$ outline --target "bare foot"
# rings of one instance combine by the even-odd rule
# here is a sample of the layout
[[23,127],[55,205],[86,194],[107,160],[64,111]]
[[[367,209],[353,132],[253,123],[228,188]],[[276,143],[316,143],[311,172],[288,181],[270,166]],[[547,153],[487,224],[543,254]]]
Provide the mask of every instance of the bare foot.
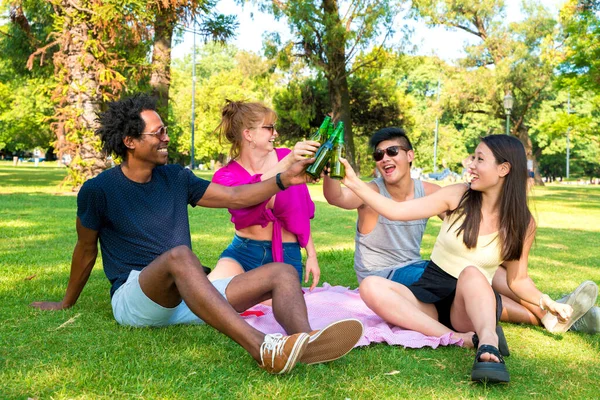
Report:
[[463,347],[470,348],[474,348],[473,339],[474,332],[461,333],[455,332],[452,334],[453,338],[463,339]]
[[490,353],[485,352],[480,355],[479,360],[481,362],[492,362],[499,363],[500,361],[496,356]]

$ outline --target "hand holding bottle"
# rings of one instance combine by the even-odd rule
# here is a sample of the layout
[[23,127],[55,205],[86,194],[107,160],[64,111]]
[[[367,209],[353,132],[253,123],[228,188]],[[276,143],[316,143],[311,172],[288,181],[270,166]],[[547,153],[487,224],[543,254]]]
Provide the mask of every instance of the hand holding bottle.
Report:
[[308,140],[302,141],[296,143],[290,154],[291,158],[291,162],[300,161],[305,158],[312,158],[320,146],[320,142],[312,140]]
[[345,166],[345,175],[342,182],[345,186],[354,191],[358,186],[362,182],[346,159],[340,156],[339,161]]

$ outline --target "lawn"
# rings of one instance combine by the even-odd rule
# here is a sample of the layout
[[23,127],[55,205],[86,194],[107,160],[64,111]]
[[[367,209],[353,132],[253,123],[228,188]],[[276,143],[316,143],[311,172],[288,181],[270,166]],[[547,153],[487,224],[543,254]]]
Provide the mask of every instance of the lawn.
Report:
[[[259,369],[254,361],[234,342],[207,326],[177,326],[159,329],[138,329],[119,327],[113,319],[110,307],[109,286],[99,260],[76,306],[66,311],[43,312],[27,306],[35,300],[61,300],[69,277],[70,257],[75,241],[76,197],[60,186],[66,170],[48,164],[39,168],[28,165],[13,167],[9,162],[0,165],[0,399],[100,399],[293,398],[366,399],[375,398],[598,398],[600,377],[600,337],[570,332],[562,335],[552,335],[538,327],[503,324],[512,354],[506,361],[513,381],[508,385],[488,386],[470,383],[470,370],[474,351],[456,347],[413,350],[379,344],[354,350],[343,359],[327,364],[309,366],[298,365],[290,375],[272,376]],[[530,205],[540,227],[530,260],[530,274],[541,290],[557,298],[588,278],[600,284],[598,248],[600,241],[600,187],[570,187],[557,185],[534,189]],[[355,213],[334,208],[324,202],[320,185],[310,185],[317,209],[312,229],[322,271],[322,282],[356,288],[356,279],[352,268]],[[196,208],[190,211],[193,248],[205,265],[214,265],[234,233],[227,211]],[[429,256],[440,223],[433,219],[428,225],[423,246],[423,257]]]

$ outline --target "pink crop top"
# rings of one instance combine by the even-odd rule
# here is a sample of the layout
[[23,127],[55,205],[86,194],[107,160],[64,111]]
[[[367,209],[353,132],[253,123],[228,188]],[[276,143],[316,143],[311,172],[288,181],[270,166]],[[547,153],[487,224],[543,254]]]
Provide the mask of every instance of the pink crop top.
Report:
[[[236,229],[238,230],[255,225],[267,226],[269,222],[273,222],[272,247],[272,254],[274,262],[283,262],[282,228],[296,235],[300,246],[306,247],[310,234],[310,221],[314,216],[315,206],[311,199],[307,186],[303,184],[290,187],[276,194],[273,209],[266,208],[269,199],[257,205],[242,209],[228,209]],[[260,182],[262,174],[250,175],[237,161],[233,160],[224,167],[218,170],[213,177],[211,181],[226,186],[235,186]],[[279,162],[292,151],[286,148],[275,148]]]

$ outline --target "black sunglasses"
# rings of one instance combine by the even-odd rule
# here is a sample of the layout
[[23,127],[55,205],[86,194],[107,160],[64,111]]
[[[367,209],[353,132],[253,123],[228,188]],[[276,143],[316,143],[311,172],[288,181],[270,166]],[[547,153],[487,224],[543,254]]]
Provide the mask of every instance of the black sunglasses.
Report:
[[377,162],[382,160],[384,156],[384,154],[386,154],[390,157],[392,157],[397,156],[400,150],[408,151],[408,149],[406,149],[401,146],[396,145],[394,146],[390,146],[385,149],[376,149],[372,154],[375,161]]
[[261,128],[269,130],[271,133],[272,135],[275,129],[276,131],[276,126],[275,124],[271,124],[269,125],[265,125],[261,126]]

